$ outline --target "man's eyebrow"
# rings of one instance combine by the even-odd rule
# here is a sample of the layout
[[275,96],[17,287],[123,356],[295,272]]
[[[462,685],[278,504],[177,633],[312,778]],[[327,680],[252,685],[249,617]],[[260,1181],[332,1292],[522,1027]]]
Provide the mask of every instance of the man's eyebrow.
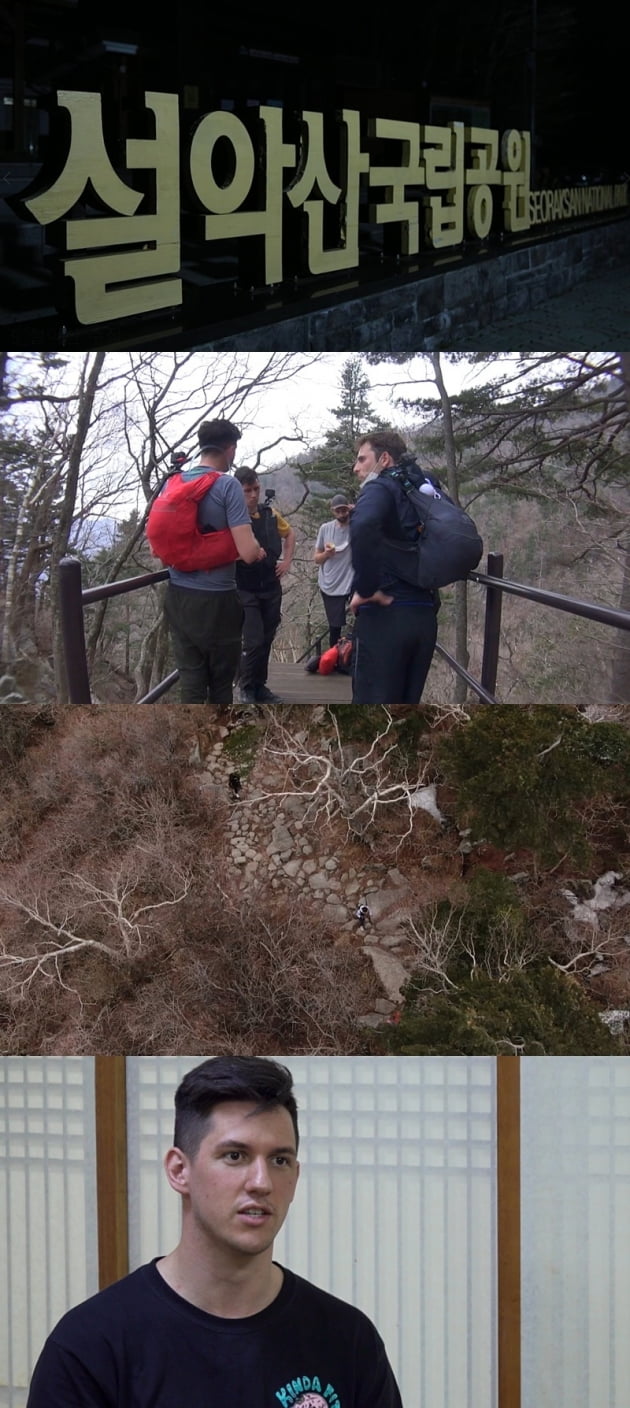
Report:
[[[252,1146],[244,1142],[239,1141],[235,1139],[225,1139],[217,1144],[216,1148],[219,1150],[230,1148],[250,1152]],[[291,1154],[296,1157],[296,1150],[294,1146],[279,1146],[269,1151],[271,1156],[282,1154]]]

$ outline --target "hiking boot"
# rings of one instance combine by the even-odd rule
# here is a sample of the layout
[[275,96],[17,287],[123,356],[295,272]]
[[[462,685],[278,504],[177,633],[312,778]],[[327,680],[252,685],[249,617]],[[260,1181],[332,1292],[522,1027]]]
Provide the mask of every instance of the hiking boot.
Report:
[[267,686],[261,686],[256,690],[255,697],[256,702],[261,703],[263,702],[273,704],[277,704],[283,702],[282,698],[273,693]]
[[258,702],[258,698],[253,689],[241,689],[239,691],[239,702],[244,703],[254,704]]

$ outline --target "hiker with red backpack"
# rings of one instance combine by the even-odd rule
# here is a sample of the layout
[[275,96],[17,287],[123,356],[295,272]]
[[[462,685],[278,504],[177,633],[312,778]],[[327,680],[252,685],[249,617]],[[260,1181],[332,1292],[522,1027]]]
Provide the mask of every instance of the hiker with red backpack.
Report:
[[354,571],[353,594],[349,603],[356,617],[353,687],[354,704],[417,704],[421,697],[436,645],[440,587],[464,578],[479,562],[484,547],[471,518],[447,496],[436,478],[422,470],[396,431],[384,430],[365,435],[358,442],[354,471],[362,486],[350,524],[351,553]]
[[179,670],[182,703],[232,704],[233,684],[240,656],[243,609],[237,594],[235,564],[238,557],[249,564],[263,559],[266,553],[255,538],[241,485],[230,473],[241,431],[226,419],[203,422],[199,428],[199,461],[189,469],[180,468],[167,479],[150,510],[145,531],[152,550],[170,570],[165,605],[176,666]]

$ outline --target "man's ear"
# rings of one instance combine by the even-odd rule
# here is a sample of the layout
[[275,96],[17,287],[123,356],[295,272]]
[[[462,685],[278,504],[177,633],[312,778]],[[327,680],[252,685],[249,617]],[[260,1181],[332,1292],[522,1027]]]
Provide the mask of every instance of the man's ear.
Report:
[[164,1159],[164,1167],[169,1185],[177,1192],[181,1194],[187,1193],[190,1162],[186,1155],[176,1147],[172,1147],[167,1152]]

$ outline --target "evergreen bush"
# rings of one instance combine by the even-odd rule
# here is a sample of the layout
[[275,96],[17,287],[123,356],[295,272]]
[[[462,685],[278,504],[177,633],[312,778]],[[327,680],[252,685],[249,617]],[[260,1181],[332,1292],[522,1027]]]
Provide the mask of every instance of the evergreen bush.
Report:
[[530,849],[543,860],[554,860],[565,853],[581,863],[588,859],[589,849],[580,814],[580,806],[602,796],[630,804],[630,733],[618,724],[592,724],[577,711],[543,706],[515,709],[511,706],[497,706],[477,710],[470,721],[438,741],[438,757],[446,780],[456,788],[458,820],[470,823],[477,835],[500,847]]

